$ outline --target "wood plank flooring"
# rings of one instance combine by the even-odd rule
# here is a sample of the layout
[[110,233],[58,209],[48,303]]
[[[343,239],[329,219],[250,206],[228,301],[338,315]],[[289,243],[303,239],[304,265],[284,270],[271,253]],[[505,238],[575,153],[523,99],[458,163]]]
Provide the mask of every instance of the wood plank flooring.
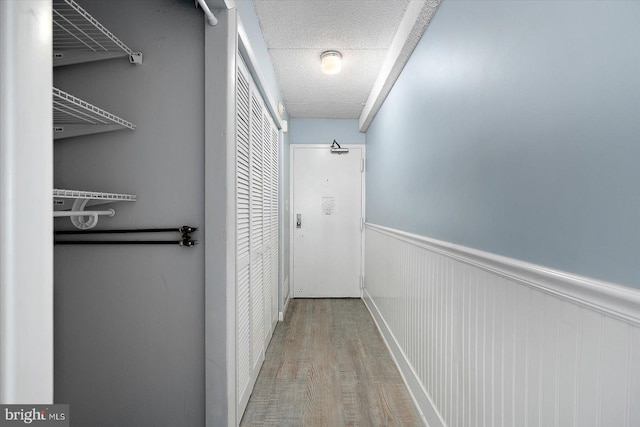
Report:
[[388,351],[364,303],[359,299],[293,299],[285,321],[278,325],[267,351],[265,360],[240,426],[420,426],[424,424]]

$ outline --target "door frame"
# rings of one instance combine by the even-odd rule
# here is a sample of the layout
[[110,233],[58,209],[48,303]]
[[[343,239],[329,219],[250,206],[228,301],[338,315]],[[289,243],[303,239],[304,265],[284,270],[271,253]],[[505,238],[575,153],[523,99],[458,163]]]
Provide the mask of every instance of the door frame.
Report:
[[[294,187],[294,174],[295,160],[294,151],[297,149],[330,149],[331,144],[290,144],[289,163],[289,193],[290,207],[289,211],[290,219],[289,230],[290,234],[289,245],[289,292],[290,298],[295,298],[293,291],[295,287],[293,272],[294,268],[294,244],[295,220],[294,218],[295,214],[293,193]],[[361,221],[360,276],[360,298],[362,298],[364,282],[364,267],[365,258],[364,254],[365,240],[364,225],[366,221],[366,148],[365,144],[341,144],[341,147],[352,149],[362,149],[362,158],[363,164],[361,186],[361,204],[362,208],[361,217]]]

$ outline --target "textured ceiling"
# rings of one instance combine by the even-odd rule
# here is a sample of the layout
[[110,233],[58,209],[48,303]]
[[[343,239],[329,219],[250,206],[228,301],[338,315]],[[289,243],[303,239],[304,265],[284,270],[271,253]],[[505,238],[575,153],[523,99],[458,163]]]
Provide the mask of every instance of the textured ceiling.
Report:
[[[275,70],[290,117],[327,118],[358,118],[384,61],[388,50],[410,0],[254,0],[254,5],[273,63]],[[327,50],[338,50],[343,55],[343,70],[337,75],[324,75],[320,69],[320,54]]]

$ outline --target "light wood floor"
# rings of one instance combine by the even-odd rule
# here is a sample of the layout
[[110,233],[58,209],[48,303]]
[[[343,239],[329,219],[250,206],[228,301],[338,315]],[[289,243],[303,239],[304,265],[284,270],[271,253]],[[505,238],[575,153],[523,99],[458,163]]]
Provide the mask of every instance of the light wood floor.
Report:
[[242,426],[386,426],[390,425],[419,426],[424,425],[392,359],[364,303],[358,299],[293,299],[285,321],[278,325],[267,351],[265,360],[241,423]]

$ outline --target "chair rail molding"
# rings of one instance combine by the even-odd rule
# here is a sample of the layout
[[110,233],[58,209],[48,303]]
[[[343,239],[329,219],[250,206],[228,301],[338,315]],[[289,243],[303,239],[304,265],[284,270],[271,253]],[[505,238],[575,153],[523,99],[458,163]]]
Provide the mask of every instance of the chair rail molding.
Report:
[[486,252],[374,224],[366,223],[364,228],[391,236],[421,248],[444,255],[448,257],[550,294],[563,298],[636,325],[640,325],[640,290],[565,272]]

